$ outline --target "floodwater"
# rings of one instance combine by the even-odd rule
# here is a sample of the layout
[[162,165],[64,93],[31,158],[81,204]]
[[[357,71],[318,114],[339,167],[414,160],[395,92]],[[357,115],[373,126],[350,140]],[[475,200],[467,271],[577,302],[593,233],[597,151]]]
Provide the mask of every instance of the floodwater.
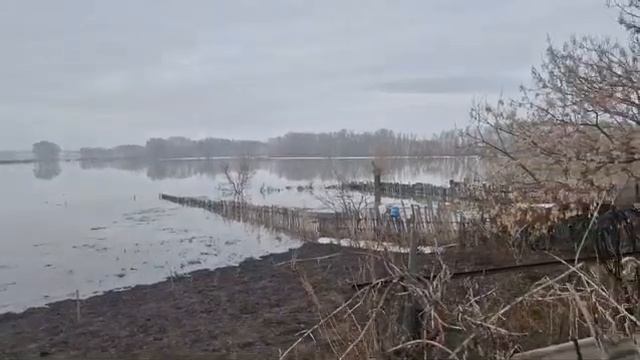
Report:
[[[104,162],[72,162],[0,165],[0,301],[0,312],[17,311],[74,296],[77,289],[82,298],[110,290],[160,281],[168,277],[199,269],[235,265],[247,258],[285,251],[300,245],[299,241],[262,229],[224,220],[218,216],[200,209],[181,207],[159,200],[158,193],[223,199],[229,195],[222,165],[229,160],[192,160],[147,162],[128,160]],[[254,161],[251,165],[255,172],[247,192],[248,200],[254,203],[321,209],[326,206],[322,199],[324,185],[343,181],[370,180],[371,159],[280,159]],[[470,174],[474,166],[474,159],[435,158],[424,160],[399,159],[389,160],[383,181],[420,182],[445,184],[451,179],[459,180]]]

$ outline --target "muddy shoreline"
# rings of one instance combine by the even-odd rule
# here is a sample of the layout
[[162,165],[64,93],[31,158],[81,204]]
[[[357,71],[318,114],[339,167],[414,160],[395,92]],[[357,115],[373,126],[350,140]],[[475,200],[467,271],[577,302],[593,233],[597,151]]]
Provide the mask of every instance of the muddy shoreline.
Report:
[[[66,358],[140,356],[144,357],[155,354],[179,354],[188,358],[217,355],[221,358],[276,358],[280,351],[284,351],[298,338],[298,334],[318,322],[318,314],[315,306],[302,285],[301,278],[307,279],[313,286],[315,294],[327,308],[340,304],[352,294],[350,286],[364,256],[362,252],[333,245],[309,244],[286,253],[270,255],[257,259],[246,260],[239,265],[210,270],[199,270],[182,277],[150,285],[140,285],[127,290],[110,292],[79,301],[80,320],[77,315],[78,302],[74,300],[55,302],[43,308],[33,308],[18,314],[9,313],[0,315],[0,358]],[[321,260],[297,262],[292,268],[290,260],[325,257]],[[321,348],[308,350],[321,356]]]
[[[302,247],[286,252],[243,261],[240,265],[208,270],[199,270],[180,277],[149,285],[139,285],[123,291],[112,291],[83,300],[64,300],[16,314],[12,313],[0,314],[0,359],[32,359],[45,357],[51,359],[144,359],[167,358],[196,359],[273,359],[286,350],[307,330],[317,324],[321,313],[327,314],[354,295],[352,284],[371,279],[372,259],[364,250],[330,244],[306,243]],[[513,263],[511,259],[495,254],[491,256],[469,256],[468,252],[450,249],[444,259],[450,269],[465,270],[483,268],[490,265]],[[321,339],[306,338],[297,348],[291,359],[331,359],[336,357]],[[534,282],[556,266],[524,272],[487,275],[482,282],[495,286],[496,282],[513,281],[524,284]],[[432,255],[422,255],[419,260],[419,267],[428,270],[437,265]],[[376,279],[389,275],[383,265],[373,261]],[[406,254],[391,254],[396,264],[406,263]],[[532,338],[528,348],[533,348],[540,341]],[[312,296],[302,282],[312,285]],[[367,278],[362,271],[366,267]]]

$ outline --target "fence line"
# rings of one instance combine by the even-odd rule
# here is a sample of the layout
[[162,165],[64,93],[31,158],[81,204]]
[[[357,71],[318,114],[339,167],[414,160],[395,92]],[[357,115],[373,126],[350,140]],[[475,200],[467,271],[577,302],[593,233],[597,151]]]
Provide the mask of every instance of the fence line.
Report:
[[[488,184],[467,184],[449,180],[449,187],[425,183],[412,183],[414,184],[382,182],[380,184],[380,194],[386,197],[403,198],[414,198],[433,199],[445,201],[453,199],[465,199],[470,200],[481,199],[490,195],[493,197],[507,195],[510,190],[506,188],[501,188]],[[340,184],[327,186],[328,189],[339,189],[367,193],[375,193],[375,186],[374,182],[348,182]]]
[[202,198],[174,196],[165,194],[160,194],[160,199],[186,206],[200,208],[213,212],[225,218],[249,224],[263,226],[269,229],[302,238],[314,237],[318,234],[317,223],[309,213],[304,210],[273,206],[264,206],[252,205],[245,202],[220,200],[216,201]]
[[259,226],[263,226],[272,230],[303,239],[315,239],[319,237],[349,238],[356,239],[374,239],[399,237],[409,233],[418,236],[439,232],[441,234],[446,229],[450,231],[449,238],[461,236],[465,228],[465,219],[461,215],[457,219],[449,218],[445,219],[430,206],[411,205],[402,209],[402,217],[397,219],[391,218],[388,214],[378,215],[375,210],[371,208],[356,212],[344,213],[337,212],[331,213],[310,211],[301,209],[273,206],[252,205],[245,202],[219,200],[215,201],[204,198],[175,196],[166,194],[159,194],[160,199],[186,206],[200,208],[210,211],[228,219]]

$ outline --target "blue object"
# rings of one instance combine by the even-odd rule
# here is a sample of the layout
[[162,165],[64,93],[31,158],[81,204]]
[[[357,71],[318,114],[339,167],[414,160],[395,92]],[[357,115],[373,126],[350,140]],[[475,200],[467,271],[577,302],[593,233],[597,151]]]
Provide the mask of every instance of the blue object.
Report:
[[393,206],[390,211],[390,216],[395,219],[399,219],[400,217],[400,208],[397,206]]

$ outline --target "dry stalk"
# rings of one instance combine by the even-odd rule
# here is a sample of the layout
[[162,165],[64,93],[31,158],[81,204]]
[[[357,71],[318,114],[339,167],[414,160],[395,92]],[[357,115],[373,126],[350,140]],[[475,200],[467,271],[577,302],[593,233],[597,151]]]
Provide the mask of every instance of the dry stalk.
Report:
[[[500,318],[512,308],[532,295],[549,286],[555,283],[561,279],[578,270],[583,264],[578,264],[576,267],[572,267],[571,269],[552,279],[545,281],[541,284],[535,287],[519,297],[496,313],[488,320],[488,323],[492,323]],[[454,351],[451,357],[456,355],[463,349],[477,336],[477,332],[472,334],[463,341]]]
[[[601,331],[596,327],[594,319],[592,315],[587,308],[585,303],[580,298],[580,296],[576,291],[571,284],[567,284],[567,287],[572,295],[578,308],[582,314],[583,317],[588,326],[591,335],[595,340],[598,348],[603,349],[601,338]],[[607,360],[604,356],[602,360]]]
[[308,336],[309,336],[326,322],[333,318],[334,316],[338,314],[346,308],[357,298],[371,289],[376,288],[382,285],[384,281],[379,281],[374,284],[365,288],[358,290],[353,296],[338,307],[328,315],[323,318],[315,325],[303,333],[303,335],[296,340],[279,358],[281,360],[285,359],[288,354],[299,344]]
[[577,264],[580,257],[580,254],[585,244],[587,238],[597,218],[597,215],[600,209],[605,198],[606,193],[603,193],[600,198],[601,199],[597,202],[597,206],[596,209],[591,217],[588,227],[584,234],[576,252],[575,259],[575,264]]
[[636,326],[640,326],[640,321],[634,316],[630,314],[606,291],[602,287],[597,284],[586,274],[580,269],[580,265],[574,266],[555,256],[554,256],[557,260],[567,266],[577,274],[585,281],[592,286],[594,290],[601,294],[603,296],[610,302],[610,304],[617,308],[620,312],[622,314],[633,322]]
[[322,260],[324,260],[339,256],[343,253],[338,252],[338,253],[331,254],[323,256],[311,258],[297,259],[293,258],[289,260],[274,264],[277,266],[290,265],[295,268],[295,264],[303,262],[316,261],[319,263]]
[[[341,340],[339,333],[336,329],[336,325],[333,318],[330,318],[323,326],[319,328],[321,333],[325,337],[329,344],[334,354],[337,354],[338,352],[337,348],[333,340],[335,335]],[[301,274],[300,276],[303,287],[314,303],[320,319],[324,318],[323,317],[322,312],[322,307],[318,298],[316,295],[312,285],[305,276]],[[327,329],[327,322],[331,327],[331,329]],[[324,329],[324,335],[322,333]]]
[[383,305],[386,300],[391,287],[387,287],[382,296],[379,302],[377,307],[373,310],[371,315],[367,323],[358,336],[355,341],[353,341],[345,351],[339,358],[341,360],[345,358],[363,338],[368,329],[370,328],[376,318],[378,313],[380,312]]
[[446,352],[451,355],[454,359],[458,359],[457,355],[451,350],[437,342],[425,339],[420,339],[418,340],[413,340],[399,345],[387,350],[388,353],[392,353],[402,349],[418,345],[422,345],[425,344],[433,346]]

